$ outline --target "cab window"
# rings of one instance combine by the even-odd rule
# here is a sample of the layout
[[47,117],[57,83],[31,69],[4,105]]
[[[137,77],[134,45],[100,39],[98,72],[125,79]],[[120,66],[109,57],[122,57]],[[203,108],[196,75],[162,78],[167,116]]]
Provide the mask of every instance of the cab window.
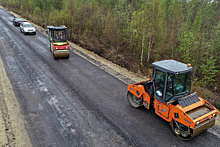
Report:
[[155,85],[155,87],[156,95],[161,98],[163,97],[164,87],[165,83],[166,73],[162,72],[158,70],[156,70],[156,73],[154,81]]
[[166,102],[173,97],[173,75],[169,73],[167,78],[167,82],[166,91],[165,102]]
[[188,73],[176,74],[174,77],[174,84],[173,88],[174,96],[177,96],[188,93],[189,91],[190,93],[191,87],[191,72],[186,72]]
[[190,76],[191,78],[191,73],[189,72],[185,73],[175,74],[168,74],[167,81],[166,91],[165,102],[169,101],[172,97],[178,96],[189,93],[191,89],[191,80]]
[[48,36],[50,41],[51,40],[52,42],[53,38],[52,40],[53,36],[52,37],[53,33],[53,30],[49,30]]
[[65,40],[66,38],[66,34],[65,30],[54,30],[54,40]]

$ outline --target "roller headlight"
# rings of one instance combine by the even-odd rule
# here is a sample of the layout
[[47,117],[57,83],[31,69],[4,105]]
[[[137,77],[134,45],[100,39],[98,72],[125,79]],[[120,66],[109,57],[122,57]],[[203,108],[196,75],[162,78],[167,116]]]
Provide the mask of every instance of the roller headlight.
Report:
[[212,114],[212,117],[216,116],[215,115],[215,114],[216,113]]
[[201,122],[199,121],[197,121],[196,124],[197,125]]

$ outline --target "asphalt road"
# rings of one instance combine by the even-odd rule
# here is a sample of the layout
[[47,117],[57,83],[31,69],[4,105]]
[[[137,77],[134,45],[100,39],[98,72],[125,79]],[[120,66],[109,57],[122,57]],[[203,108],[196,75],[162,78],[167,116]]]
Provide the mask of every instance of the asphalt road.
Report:
[[119,80],[117,78],[72,52],[69,59],[62,59],[54,60],[49,48],[49,42],[47,38],[39,32],[35,35],[25,35],[20,32],[19,27],[12,26],[12,20],[13,16],[0,9],[0,55],[4,64],[7,74],[12,84],[15,95],[21,107],[22,114],[25,116],[26,128],[33,146],[51,146],[55,147],[86,146],[90,147],[94,146],[101,147],[114,146],[118,147],[137,146],[171,147],[196,146],[202,147],[209,146],[215,147],[220,146],[220,138],[207,131],[198,136],[190,141],[186,142],[179,139],[173,134],[169,124],[154,113],[153,109],[149,110],[142,108],[136,109],[131,107],[128,102],[126,97],[127,93],[126,88],[126,84]]

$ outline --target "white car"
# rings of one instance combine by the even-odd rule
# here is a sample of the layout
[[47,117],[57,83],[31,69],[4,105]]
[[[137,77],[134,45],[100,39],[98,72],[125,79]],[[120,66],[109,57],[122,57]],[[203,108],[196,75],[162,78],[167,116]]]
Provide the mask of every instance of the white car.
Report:
[[24,32],[24,35],[28,34],[32,34],[36,35],[36,30],[30,22],[22,22],[20,25],[20,30],[23,34]]

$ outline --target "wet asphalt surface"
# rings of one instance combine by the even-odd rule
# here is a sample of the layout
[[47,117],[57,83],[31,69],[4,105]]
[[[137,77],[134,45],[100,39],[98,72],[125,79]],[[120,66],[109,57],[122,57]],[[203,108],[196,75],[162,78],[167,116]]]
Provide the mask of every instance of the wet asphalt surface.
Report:
[[137,146],[169,147],[198,146],[202,147],[209,146],[215,147],[220,146],[220,138],[207,131],[188,142],[182,141],[173,134],[169,124],[155,114],[153,109],[149,110],[142,108],[136,109],[131,107],[127,100],[127,95],[126,84],[72,52],[69,59],[62,59],[54,60],[52,54],[49,50],[49,41],[45,36],[38,32],[37,35],[25,35],[21,33],[19,27],[13,26],[12,22],[13,16],[0,9],[0,54],[7,72],[9,78],[12,84],[23,114],[27,123],[26,128],[33,146],[48,146],[55,147],[86,146],[91,147],[95,146],[100,147],[114,146],[118,147]]

